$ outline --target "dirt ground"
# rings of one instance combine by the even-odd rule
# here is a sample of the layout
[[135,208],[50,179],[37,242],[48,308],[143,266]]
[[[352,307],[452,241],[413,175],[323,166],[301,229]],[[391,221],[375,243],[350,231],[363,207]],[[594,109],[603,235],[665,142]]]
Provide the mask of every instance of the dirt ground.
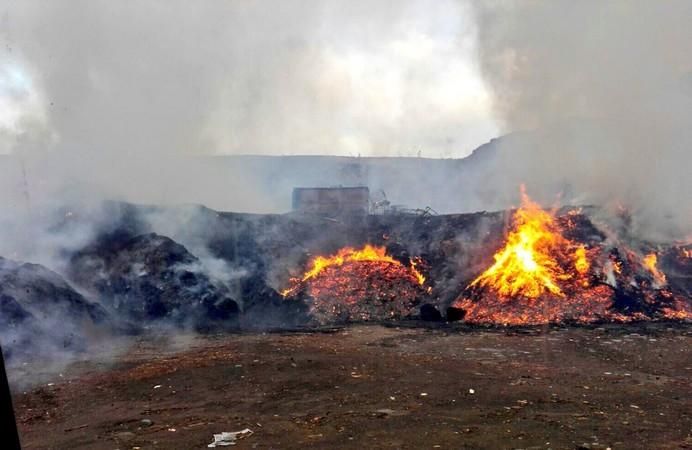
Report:
[[302,448],[581,449],[692,449],[692,328],[688,325],[660,324],[579,328],[550,328],[519,330],[477,330],[454,327],[421,328],[362,325],[316,332],[261,333],[184,338],[185,346],[160,338],[140,339],[113,367],[94,362],[76,363],[57,379],[14,396],[24,448],[183,449],[206,448],[214,433],[250,428],[254,434],[239,441],[234,448]]

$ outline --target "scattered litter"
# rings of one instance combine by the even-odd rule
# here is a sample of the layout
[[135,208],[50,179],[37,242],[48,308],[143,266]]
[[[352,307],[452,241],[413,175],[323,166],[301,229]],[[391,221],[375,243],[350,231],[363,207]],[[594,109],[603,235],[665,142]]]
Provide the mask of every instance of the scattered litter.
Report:
[[410,414],[408,413],[410,412],[406,411],[395,410],[387,408],[383,408],[375,411],[375,414],[381,417],[394,416],[404,416]]
[[152,388],[154,389],[158,389],[162,387],[162,385],[156,385]]
[[243,429],[243,430],[235,432],[223,432],[219,434],[213,434],[213,442],[207,445],[210,448],[214,448],[218,446],[228,446],[235,445],[237,440],[242,439],[248,437],[253,434],[253,431],[248,428]]
[[468,392],[470,393],[468,394],[475,394],[475,390],[471,388],[470,388]]
[[640,409],[639,406],[632,404],[631,403],[630,407],[636,409]]
[[175,432],[178,431],[174,428],[168,428],[167,432],[168,431],[171,432]]
[[427,396],[428,394],[424,392],[419,395],[421,396]]
[[389,400],[394,401],[396,398],[393,396],[389,396]]

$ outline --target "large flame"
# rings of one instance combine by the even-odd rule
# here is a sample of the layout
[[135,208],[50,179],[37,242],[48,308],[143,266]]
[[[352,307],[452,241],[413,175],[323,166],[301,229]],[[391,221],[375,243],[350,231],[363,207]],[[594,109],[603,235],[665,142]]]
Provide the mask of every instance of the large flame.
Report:
[[[640,254],[619,241],[616,246],[606,245],[601,241],[590,241],[589,247],[566,237],[568,231],[573,233],[581,211],[574,210],[558,218],[529,199],[522,186],[522,205],[512,216],[512,225],[501,247],[494,256],[494,263],[469,284],[452,306],[463,311],[466,322],[519,325],[569,321],[581,322],[650,320],[660,318],[685,320],[692,318],[692,305],[677,291],[671,289],[664,273],[658,266],[657,253]],[[682,265],[686,254],[681,246],[677,262]]]
[[586,249],[582,246],[576,246],[562,236],[553,216],[531,200],[522,186],[522,205],[513,215],[513,228],[507,236],[505,246],[494,255],[495,263],[472,282],[469,287],[476,286],[490,288],[502,297],[524,296],[530,298],[536,298],[548,292],[561,297],[565,296],[559,285],[561,281],[572,278],[571,274],[562,268],[557,256],[572,251],[574,266],[578,273],[585,274],[589,268],[589,263],[586,257]]

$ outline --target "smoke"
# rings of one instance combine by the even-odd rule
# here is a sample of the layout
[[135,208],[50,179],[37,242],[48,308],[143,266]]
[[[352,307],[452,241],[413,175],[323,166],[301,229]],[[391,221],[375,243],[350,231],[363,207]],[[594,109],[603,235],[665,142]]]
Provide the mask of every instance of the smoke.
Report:
[[[102,0],[73,2],[69,4],[5,0],[0,3],[0,79],[0,101],[12,113],[0,118],[0,139],[4,152],[22,156],[34,202],[43,192],[57,197],[88,192],[96,196],[150,203],[201,203],[215,208],[261,212],[278,210],[277,201],[257,173],[193,157],[201,155],[274,154],[406,155],[462,156],[497,133],[490,114],[490,100],[474,61],[476,31],[471,10],[465,3],[447,0],[433,4],[420,0],[391,3],[358,1],[223,2],[147,1],[123,4]],[[14,192],[23,180],[13,180]]]
[[554,196],[556,186],[574,201],[604,205],[618,203],[632,210],[638,233],[649,236],[684,235],[692,232],[692,210],[688,199],[692,188],[692,128],[688,125],[692,112],[692,30],[689,26],[692,4],[687,1],[576,2],[551,0],[524,2],[484,2],[475,4],[479,31],[479,56],[484,77],[492,91],[496,113],[504,132],[529,131],[503,145],[496,184],[515,187],[518,182],[526,182],[530,193],[544,197]]
[[326,154],[376,156],[462,156],[499,132],[516,134],[495,144],[502,156],[457,176],[457,166],[416,169],[417,161],[382,176],[375,168],[358,180],[389,191],[392,201],[449,212],[503,208],[513,203],[521,181],[543,202],[553,202],[558,191],[566,202],[599,203],[618,202],[634,210],[638,227],[685,234],[692,214],[682,195],[690,191],[690,130],[686,123],[692,109],[691,36],[686,21],[692,7],[686,2],[483,2],[406,0],[402,2],[319,1],[202,3],[149,1],[125,4],[102,1],[77,1],[67,5],[5,0],[0,5],[0,148],[14,157],[0,165],[2,202],[13,207],[11,216],[61,201],[109,198],[156,204],[201,203],[217,209],[259,212],[286,211],[292,186],[302,181],[351,184],[348,174],[335,179],[301,161],[284,170],[285,160],[254,167],[254,162],[196,157],[202,155],[275,154]]

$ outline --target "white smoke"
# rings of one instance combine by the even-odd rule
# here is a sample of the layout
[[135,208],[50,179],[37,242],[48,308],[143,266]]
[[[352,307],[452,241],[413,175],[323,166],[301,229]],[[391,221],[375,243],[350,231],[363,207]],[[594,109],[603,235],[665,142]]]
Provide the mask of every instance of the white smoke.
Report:
[[692,230],[692,210],[689,199],[692,188],[692,128],[688,125],[692,114],[692,29],[689,25],[692,3],[683,0],[659,2],[642,1],[612,2],[551,0],[475,3],[478,18],[480,55],[484,76],[492,89],[497,113],[505,132],[529,130],[520,141],[506,144],[498,171],[502,180],[512,187],[522,180],[544,196],[555,195],[554,186],[561,185],[568,194],[580,201],[604,205],[619,203],[633,211],[638,232],[652,236],[689,234]]

